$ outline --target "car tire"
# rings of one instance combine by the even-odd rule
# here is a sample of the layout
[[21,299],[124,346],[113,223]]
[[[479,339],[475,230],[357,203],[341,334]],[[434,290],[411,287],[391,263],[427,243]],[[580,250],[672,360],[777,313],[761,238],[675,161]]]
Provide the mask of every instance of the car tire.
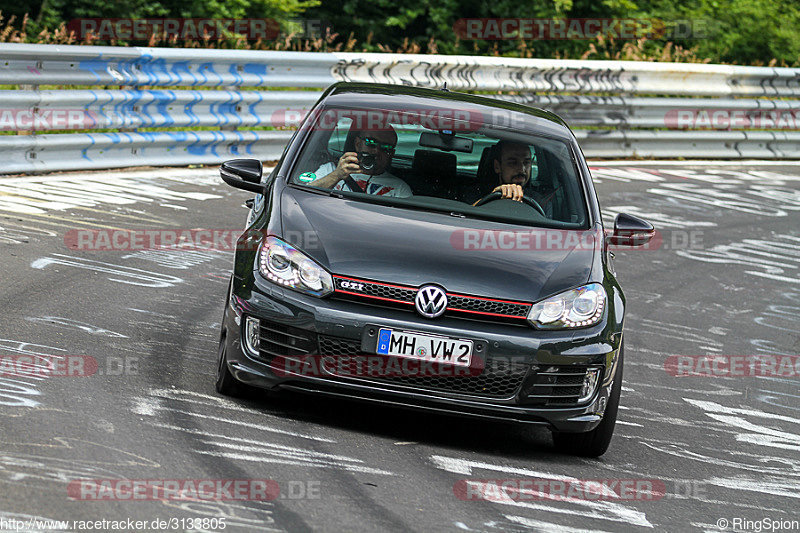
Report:
[[615,427],[621,393],[623,373],[624,344],[620,348],[620,353],[611,393],[602,421],[595,429],[584,433],[575,433],[553,432],[552,436],[555,447],[558,451],[573,455],[584,457],[599,457],[607,451],[613,435]]
[[218,366],[215,386],[218,393],[227,396],[237,396],[241,394],[242,390],[241,384],[233,375],[228,368],[227,357],[227,346],[226,337],[223,335],[220,340],[218,352]]
[[228,396],[236,396],[241,393],[241,385],[232,374],[228,368],[227,359],[227,343],[225,326],[228,307],[228,300],[230,298],[233,280],[233,276],[231,276],[226,293],[226,300],[222,318],[222,330],[220,336],[218,351],[217,371],[215,387],[218,393]]

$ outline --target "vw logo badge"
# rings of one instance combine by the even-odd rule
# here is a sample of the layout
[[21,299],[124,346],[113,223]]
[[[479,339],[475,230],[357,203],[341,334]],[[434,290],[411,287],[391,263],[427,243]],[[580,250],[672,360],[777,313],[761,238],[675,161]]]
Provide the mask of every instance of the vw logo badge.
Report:
[[435,318],[441,316],[445,311],[447,307],[447,297],[444,290],[434,285],[428,285],[420,288],[417,293],[415,300],[415,307],[419,314],[427,318]]

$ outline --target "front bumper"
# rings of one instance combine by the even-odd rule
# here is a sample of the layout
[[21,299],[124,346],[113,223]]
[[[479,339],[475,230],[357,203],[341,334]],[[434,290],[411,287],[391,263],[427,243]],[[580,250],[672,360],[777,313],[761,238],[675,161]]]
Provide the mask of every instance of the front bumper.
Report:
[[[528,327],[453,318],[425,319],[411,312],[330,298],[320,299],[278,287],[256,277],[250,284],[234,280],[226,307],[223,329],[225,333],[229,369],[238,380],[249,385],[274,390],[289,390],[462,416],[543,425],[559,432],[590,432],[601,420],[611,391],[622,333],[611,328],[605,320],[593,328],[567,331],[538,331]],[[342,356],[360,348],[367,331],[376,326],[475,340],[487,367],[504,369],[506,376],[494,376],[487,370],[473,382],[455,381],[473,379],[469,377],[399,379],[345,378],[320,372],[313,375],[280,371],[276,372],[273,351],[286,348],[289,358],[305,350],[328,355],[339,345]],[[568,376],[588,368],[600,368],[602,379],[593,397],[585,403],[577,404],[542,392],[568,390],[571,385],[557,384],[559,379],[576,379]],[[269,351],[252,354],[242,346],[242,328],[247,315],[259,318],[268,334],[281,335]]]

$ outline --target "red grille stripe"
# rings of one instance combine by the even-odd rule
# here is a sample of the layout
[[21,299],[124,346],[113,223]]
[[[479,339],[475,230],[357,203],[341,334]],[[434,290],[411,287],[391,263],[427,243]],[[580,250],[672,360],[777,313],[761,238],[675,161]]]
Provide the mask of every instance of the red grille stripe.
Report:
[[489,298],[467,295],[456,293],[447,293],[447,297],[452,296],[459,297],[467,299],[471,299],[489,301],[497,302],[506,303],[517,305],[530,306],[530,303]]
[[358,296],[362,297],[375,299],[405,304],[409,305],[413,305],[413,302],[410,302],[401,300],[393,299],[360,293],[342,290],[340,289],[336,289],[336,292]]
[[495,313],[480,311],[470,310],[455,308],[448,307],[447,310],[455,312],[460,312],[477,314],[493,316],[526,320],[528,316],[511,315]]

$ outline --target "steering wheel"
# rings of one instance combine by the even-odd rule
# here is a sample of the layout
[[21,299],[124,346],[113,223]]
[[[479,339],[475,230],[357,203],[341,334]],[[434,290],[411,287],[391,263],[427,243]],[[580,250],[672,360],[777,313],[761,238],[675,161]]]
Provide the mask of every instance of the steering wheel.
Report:
[[[501,191],[494,191],[485,196],[472,205],[477,207],[499,199],[504,199]],[[522,196],[522,202],[537,210],[540,214],[546,218],[547,216],[539,203],[529,196]],[[509,198],[504,198],[509,200]]]

